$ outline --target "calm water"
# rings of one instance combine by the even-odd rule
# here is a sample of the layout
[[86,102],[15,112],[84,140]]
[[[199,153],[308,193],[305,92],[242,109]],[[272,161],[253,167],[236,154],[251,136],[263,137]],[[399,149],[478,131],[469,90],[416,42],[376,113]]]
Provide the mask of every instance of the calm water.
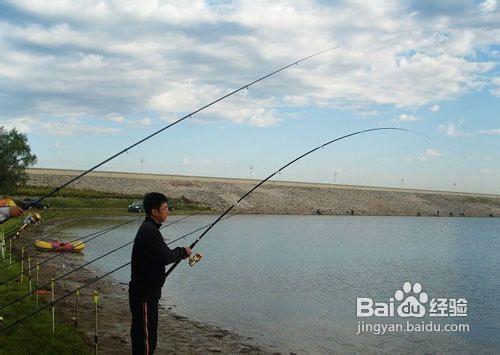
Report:
[[[220,223],[198,244],[198,248],[206,257],[192,269],[184,261],[167,280],[161,302],[179,314],[232,330],[277,350],[317,352],[348,351],[393,352],[409,351],[432,352],[444,351],[495,352],[500,351],[500,296],[500,220],[491,218],[433,218],[322,216],[236,216]],[[405,281],[420,282],[429,297],[466,298],[468,302],[467,317],[437,317],[411,318],[412,322],[431,321],[438,323],[467,323],[471,329],[467,332],[403,332],[378,335],[364,333],[357,335],[359,321],[384,323],[389,319],[356,317],[356,297],[371,297],[377,302],[387,302]],[[139,224],[135,223],[89,243],[84,258],[89,260],[133,238]],[[164,238],[173,239],[212,221],[215,216],[195,216],[163,230]],[[107,271],[129,260],[131,248],[127,248],[95,264],[100,270]],[[69,238],[84,235],[118,221],[98,221],[67,234]],[[124,269],[114,276],[125,283],[129,280],[129,269]],[[388,321],[406,323],[406,319],[395,317]],[[187,245],[194,239],[191,235],[183,245]]]

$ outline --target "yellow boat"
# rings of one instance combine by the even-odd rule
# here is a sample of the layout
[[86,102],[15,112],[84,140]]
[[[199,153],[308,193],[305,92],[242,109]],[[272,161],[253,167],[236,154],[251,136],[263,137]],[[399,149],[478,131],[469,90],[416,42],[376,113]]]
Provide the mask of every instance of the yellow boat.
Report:
[[59,241],[47,241],[37,240],[34,244],[37,248],[48,251],[63,252],[81,252],[85,247],[85,243],[79,241],[69,242],[71,243],[66,243]]

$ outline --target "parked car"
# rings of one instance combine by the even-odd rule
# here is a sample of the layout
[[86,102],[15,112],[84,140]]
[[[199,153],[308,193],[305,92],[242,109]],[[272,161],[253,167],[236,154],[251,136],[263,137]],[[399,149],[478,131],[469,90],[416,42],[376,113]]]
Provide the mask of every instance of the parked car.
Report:
[[38,200],[36,199],[38,198],[24,198],[20,203],[20,207],[24,210],[26,210],[31,204],[31,207],[44,210],[50,207],[42,202],[38,202],[34,204],[32,203]]
[[136,201],[134,202],[128,206],[128,211],[131,212],[136,212],[140,213],[144,212],[143,202],[141,201]]

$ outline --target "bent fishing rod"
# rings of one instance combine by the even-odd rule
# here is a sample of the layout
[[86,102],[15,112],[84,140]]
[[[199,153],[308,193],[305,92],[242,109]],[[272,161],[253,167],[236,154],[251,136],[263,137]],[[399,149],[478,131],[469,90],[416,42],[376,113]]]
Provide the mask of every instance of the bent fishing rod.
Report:
[[[375,128],[367,129],[351,133],[329,141],[321,145],[316,147],[301,155],[292,160],[267,177],[261,181],[246,193],[240,198],[217,218],[190,246],[190,249],[193,249],[196,245],[218,222],[235,207],[244,199],[254,191],[274,176],[289,166],[318,150],[323,148],[329,145],[344,139],[361,134],[377,131],[388,130],[392,130],[416,133],[422,135],[426,136],[419,132],[411,130],[401,128],[393,127],[383,127],[379,128]],[[172,265],[165,274],[165,279],[176,268],[180,261],[178,261]]]
[[[60,301],[100,280],[105,277],[131,264],[131,261],[124,264],[85,284],[53,301],[21,318],[0,330],[1,333],[30,318],[45,309],[54,305]],[[82,268],[124,247],[133,243],[133,240],[107,253],[100,256],[77,268],[70,271],[54,280],[57,281]],[[166,244],[170,245],[211,225],[212,224],[207,224],[192,231]],[[37,289],[16,299],[2,307],[0,309],[1,310],[21,300],[44,287],[38,287]],[[224,220],[234,216],[235,214],[225,216]],[[51,283],[48,283],[44,286],[47,286]]]
[[332,47],[327,49],[320,51],[291,63],[265,75],[230,92],[191,112],[177,120],[158,130],[118,152],[106,159],[71,179],[58,187],[54,188],[53,190],[29,204],[27,208],[28,209],[33,205],[38,203],[58,192],[62,189],[98,168],[135,147],[173,126],[187,119],[225,99],[252,86],[257,83],[277,74],[291,67],[313,58],[338,47]]
[[[126,221],[114,226],[103,229],[97,232],[92,233],[87,235],[82,238],[76,239],[72,242],[79,241],[79,243],[75,244],[75,247],[87,243],[108,233],[114,230],[143,218],[139,217]],[[0,285],[7,283],[16,279],[20,276],[27,273],[48,262],[64,255],[64,251],[53,255],[45,259],[25,270],[5,280],[0,281]],[[27,257],[25,257],[9,265],[14,265],[19,263],[27,259]],[[29,257],[34,257],[47,252],[41,252]],[[7,265],[1,268],[10,267]]]
[[[122,226],[130,223],[137,220],[141,219],[143,217],[137,217],[130,220],[111,227],[107,227],[101,230],[85,235],[86,236],[76,238],[66,243],[70,243],[79,242],[75,247],[81,244],[89,241],[105,234],[113,230]],[[11,264],[0,267],[0,271],[5,268],[10,267],[28,259],[28,257],[36,257],[46,253],[46,251],[42,251],[32,255],[28,255],[19,259]],[[56,256],[58,256],[61,254],[54,254],[56,255],[43,262],[51,260]],[[71,224],[73,225],[66,227],[68,228],[63,228],[63,230],[67,229],[78,224]]]
[[[92,218],[93,218],[93,216],[89,216],[87,217],[79,218],[76,223],[71,224],[60,229],[48,235],[44,236],[45,239],[51,237],[52,237],[64,231],[80,224],[80,222],[83,222]],[[38,252],[40,253],[30,254],[24,257],[22,257],[16,261],[7,265],[0,267],[0,271],[1,270],[5,268],[10,267],[28,259],[30,257],[36,257],[40,255],[46,253],[44,252]],[[77,240],[74,240],[67,243],[71,243]],[[88,237],[89,236],[85,236],[84,238]],[[0,285],[2,284],[0,281]]]
[[[192,250],[196,245],[215,225],[217,223],[224,219],[232,217],[232,215],[226,216],[229,212],[241,202],[245,198],[271,178],[289,166],[308,155],[331,144],[350,137],[361,134],[375,131],[388,130],[394,130],[407,132],[411,132],[422,135],[427,136],[419,132],[411,130],[393,127],[385,127],[381,128],[375,128],[359,131],[342,136],[316,147],[294,159],[267,177],[242,196],[239,200],[227,209],[213,222],[207,228],[190,246]],[[31,313],[6,326],[0,330],[1,333],[30,318],[45,309],[50,307],[73,294],[118,271],[131,264],[131,262],[128,262],[120,266],[81,286],[74,290],[60,297]],[[165,279],[171,273],[180,262],[180,261],[173,264],[171,268],[166,272]],[[167,244],[170,244],[187,236],[185,235]],[[188,233],[188,235],[195,232],[195,231]],[[207,226],[197,229],[200,230]]]
[[[82,238],[77,238],[72,241],[68,242],[69,243],[80,241],[74,246],[76,247],[82,244],[88,243],[110,232],[133,222],[143,219],[142,215],[141,217],[137,217],[114,226],[106,228],[100,231],[92,233]],[[16,280],[20,275],[28,273],[32,270],[48,262],[64,255],[64,252],[61,252],[43,260],[35,265],[5,280],[0,281],[0,286],[11,281]],[[207,210],[209,208],[205,208],[193,213],[185,216],[168,224],[161,227],[163,229],[180,222],[197,215]],[[25,258],[17,261],[11,264],[12,265],[19,263],[27,258]],[[31,256],[32,258],[45,252],[41,252]],[[0,269],[7,267],[10,265],[6,265]],[[91,237],[88,239],[84,238]],[[2,309],[0,306],[0,310]]]
[[[134,239],[97,257],[73,269],[58,277],[53,279],[52,281],[58,281],[75,272],[115,252],[116,252],[133,243]],[[51,282],[49,282],[40,286],[37,285],[35,290],[24,294],[20,296],[8,303],[4,305],[0,306],[0,311],[17,302],[27,297],[37,291],[43,289],[51,284]],[[205,210],[200,210],[195,213],[185,216],[166,225],[161,228],[162,229],[169,227],[175,224],[185,220],[199,214]],[[204,226],[194,230],[166,244],[168,245],[172,244],[209,226],[210,224]],[[6,283],[15,279],[22,274],[27,273],[27,270],[22,273],[18,274],[7,280],[3,281],[0,285]],[[46,262],[55,257],[53,257],[43,261]],[[136,220],[134,219],[125,223],[129,223]],[[63,255],[64,253],[55,255],[58,256]],[[122,226],[122,224],[118,226]]]
[[[11,229],[16,231],[14,233],[8,232],[6,239],[14,240],[20,237],[21,232],[25,230],[29,226],[33,226],[42,223],[42,219],[40,213],[32,213],[22,219],[21,220],[21,227],[14,227]],[[47,218],[44,218],[43,221],[48,221],[58,217],[62,214],[60,211],[59,213],[55,213],[51,215],[47,213]]]

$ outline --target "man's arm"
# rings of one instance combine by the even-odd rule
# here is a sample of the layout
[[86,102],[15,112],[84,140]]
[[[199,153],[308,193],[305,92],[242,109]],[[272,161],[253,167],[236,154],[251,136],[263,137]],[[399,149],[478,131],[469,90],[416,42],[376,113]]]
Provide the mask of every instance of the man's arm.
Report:
[[23,214],[23,210],[17,206],[13,206],[9,207],[0,207],[0,224],[11,217],[17,217]]
[[170,249],[163,240],[160,233],[156,232],[154,236],[152,236],[143,239],[143,248],[146,255],[150,258],[157,261],[158,263],[166,265],[177,262],[187,257],[186,248],[178,247],[174,249]]

